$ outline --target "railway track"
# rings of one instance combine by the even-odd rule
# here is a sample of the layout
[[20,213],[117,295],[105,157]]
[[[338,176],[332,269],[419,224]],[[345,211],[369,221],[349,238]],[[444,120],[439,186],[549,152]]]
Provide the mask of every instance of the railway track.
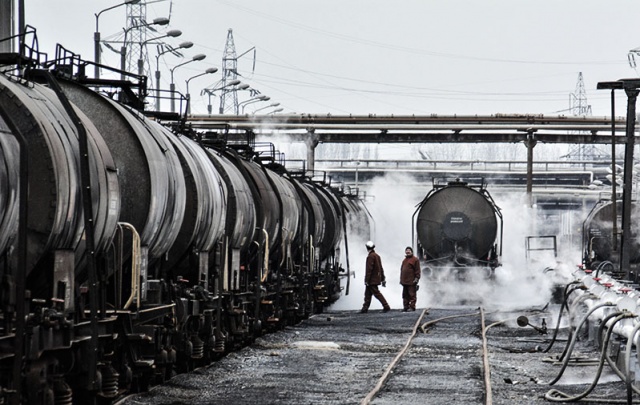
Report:
[[[414,401],[408,397],[408,386],[423,386],[429,391],[422,394],[421,403],[426,404],[458,403],[479,404],[492,404],[490,373],[488,359],[488,352],[484,333],[485,327],[484,311],[480,308],[471,312],[467,309],[445,310],[438,309],[432,310],[437,316],[425,321],[425,316],[429,314],[429,309],[424,309],[415,324],[406,343],[386,369],[376,385],[362,401],[360,405],[367,405],[371,403],[408,403]],[[460,376],[469,383],[460,385]]]
[[[570,367],[555,388],[547,384],[557,376],[560,369],[557,359],[564,347],[567,331],[561,330],[552,351],[545,353],[552,336],[542,335],[532,328],[518,326],[516,320],[522,313],[529,314],[531,324],[540,325],[543,319],[552,324],[552,313],[514,312],[510,313],[486,311],[480,307],[433,308],[406,313],[395,310],[385,313],[375,310],[363,315],[353,311],[336,311],[314,316],[298,325],[257,339],[254,345],[233,353],[210,366],[185,375],[180,375],[144,394],[134,395],[120,403],[126,405],[229,404],[315,404],[325,405],[348,404],[415,404],[432,405],[453,404],[477,405],[550,404],[544,397],[551,389],[579,392],[589,385],[592,370],[589,365]],[[595,395],[620,397],[619,382],[597,387]]]

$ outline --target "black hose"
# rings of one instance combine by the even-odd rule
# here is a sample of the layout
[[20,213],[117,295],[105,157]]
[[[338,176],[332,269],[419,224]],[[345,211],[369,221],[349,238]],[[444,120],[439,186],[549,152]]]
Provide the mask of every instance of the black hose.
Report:
[[[571,304],[572,309],[566,309],[570,316],[570,320],[569,321],[570,325],[574,325],[576,322],[575,316],[577,315],[577,311],[573,310],[580,304],[585,301],[597,298],[592,294],[588,292],[580,296]],[[574,327],[570,332],[571,337],[575,331]],[[561,361],[564,357],[565,353],[564,351],[560,358]]]
[[596,271],[595,277],[598,277],[600,270],[602,270],[606,264],[612,267],[613,270],[613,263],[610,261],[603,261],[597,266]]
[[578,332],[582,327],[590,315],[598,309],[605,306],[613,306],[616,304],[608,303],[604,303],[595,306],[588,311],[579,324],[576,329],[576,331],[568,342],[565,348],[566,357],[564,358],[562,366],[560,371],[554,380],[553,379],[548,385],[553,385],[560,379],[567,367],[574,347],[577,340]]
[[[634,328],[627,342],[627,347],[625,353],[625,363],[627,372],[623,373],[618,367],[615,361],[605,352],[605,358],[607,362],[610,367],[618,376],[622,381],[625,381],[627,396],[627,403],[630,404],[632,403],[632,393],[633,391],[640,394],[640,390],[632,385],[632,379],[630,375],[631,370],[629,366],[630,360],[630,355],[633,344],[633,340],[636,334],[640,328],[640,324],[637,324]],[[600,329],[599,334],[602,330]]]
[[563,296],[563,300],[558,317],[554,331],[551,341],[548,346],[543,352],[546,353],[552,348],[557,338],[561,322],[563,312],[566,307],[568,312],[568,304],[567,306],[568,297],[575,289],[575,288],[568,292],[568,288],[581,282],[575,281],[570,283],[565,286]]
[[[581,302],[593,298],[592,294],[585,294],[577,298],[577,300],[573,303],[572,307],[577,307]],[[571,327],[567,341],[571,341],[576,333],[576,328]],[[568,344],[559,357],[559,361],[561,361],[565,358],[568,348]],[[572,317],[569,322],[571,326],[575,323]],[[573,318],[573,316],[570,310],[567,310]]]
[[[619,312],[607,317],[608,318],[615,317],[611,326],[607,331],[606,336],[602,345],[603,349],[600,358],[596,375],[590,386],[582,393],[575,396],[570,396],[565,393],[555,389],[549,390],[545,395],[546,400],[554,402],[573,402],[578,401],[586,397],[597,385],[597,383],[602,373],[606,354],[606,349],[609,343],[615,324],[624,318],[635,316],[628,313],[621,313]],[[608,400],[606,402],[612,402],[614,401]],[[589,402],[595,402],[594,400]]]
[[632,384],[631,372],[630,367],[630,356],[634,342],[635,337],[636,333],[640,330],[640,324],[637,324],[634,328],[628,340],[625,355],[625,364],[626,368],[625,381],[627,393],[627,400],[628,404],[632,404],[632,392],[634,391],[640,395],[640,391]]

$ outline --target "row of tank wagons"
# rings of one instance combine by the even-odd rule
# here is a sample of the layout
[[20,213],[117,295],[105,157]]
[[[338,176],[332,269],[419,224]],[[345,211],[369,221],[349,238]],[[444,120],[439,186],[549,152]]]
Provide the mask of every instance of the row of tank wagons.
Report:
[[97,398],[108,402],[128,392],[140,391],[171,376],[209,362],[266,332],[294,323],[338,299],[345,271],[338,262],[348,220],[362,225],[370,223],[368,213],[360,200],[301,176],[296,178],[277,164],[270,168],[245,148],[208,147],[184,134],[177,134],[138,112],[73,81],[61,80],[45,70],[16,79],[0,74],[0,343],[0,404],[20,398],[21,404],[89,403]]

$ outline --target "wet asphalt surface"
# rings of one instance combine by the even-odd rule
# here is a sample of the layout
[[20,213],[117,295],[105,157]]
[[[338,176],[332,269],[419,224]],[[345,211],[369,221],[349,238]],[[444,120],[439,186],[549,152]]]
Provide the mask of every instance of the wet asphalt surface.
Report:
[[[355,311],[332,311],[313,316],[299,324],[258,338],[253,345],[232,353],[207,367],[174,377],[163,385],[154,387],[148,392],[131,396],[120,402],[126,405],[195,404],[359,404],[376,385],[386,369],[406,343],[423,310],[406,313],[396,310],[386,313],[375,310],[363,315]],[[430,308],[420,324],[446,317],[469,315],[442,320],[417,333],[408,352],[397,365],[382,388],[372,400],[371,404],[485,404],[486,396],[482,356],[481,325],[477,307],[456,307],[452,308]],[[556,361],[566,345],[567,331],[560,329],[558,339],[547,352],[556,316],[549,307],[550,312],[486,312],[485,325],[493,325],[487,330],[492,404],[550,404],[544,397],[553,388],[574,396],[588,388],[596,375],[597,365],[585,362],[580,365],[570,365],[554,387],[547,384],[559,374],[560,366]],[[599,383],[586,399],[626,399],[624,385],[605,368]],[[519,328],[515,320],[522,314],[528,315],[531,323],[539,326],[543,317],[550,327],[547,335],[542,335],[530,327]],[[586,360],[597,360],[598,354],[586,340],[577,344],[574,355]]]

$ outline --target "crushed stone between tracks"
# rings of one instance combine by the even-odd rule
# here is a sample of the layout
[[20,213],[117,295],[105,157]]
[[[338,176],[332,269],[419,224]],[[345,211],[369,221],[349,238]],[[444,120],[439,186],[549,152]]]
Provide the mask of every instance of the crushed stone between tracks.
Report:
[[[420,310],[411,313],[371,311],[365,315],[354,311],[334,311],[314,316],[297,325],[256,339],[253,345],[231,353],[209,366],[187,374],[178,375],[164,384],[121,401],[121,405],[236,404],[359,404],[375,386],[389,364],[405,344],[420,314]],[[417,334],[408,353],[399,363],[382,389],[371,404],[484,404],[485,398],[480,321],[476,315],[441,321]],[[547,385],[561,370],[556,361],[564,348],[565,341],[557,341],[547,354],[542,351],[547,348],[552,330],[545,336],[530,328],[519,328],[515,321],[518,314],[487,314],[486,325],[498,321],[505,321],[487,331],[493,404],[550,404],[543,396],[553,388],[575,395],[585,390],[595,375],[596,365],[570,366],[561,380],[554,387]],[[611,376],[606,367],[600,383],[588,397],[625,398],[624,384]],[[423,322],[456,314],[467,313],[474,308],[456,309],[430,309]],[[575,352],[587,357],[597,355],[586,342],[580,342]],[[567,332],[560,330],[559,338],[566,338]]]

